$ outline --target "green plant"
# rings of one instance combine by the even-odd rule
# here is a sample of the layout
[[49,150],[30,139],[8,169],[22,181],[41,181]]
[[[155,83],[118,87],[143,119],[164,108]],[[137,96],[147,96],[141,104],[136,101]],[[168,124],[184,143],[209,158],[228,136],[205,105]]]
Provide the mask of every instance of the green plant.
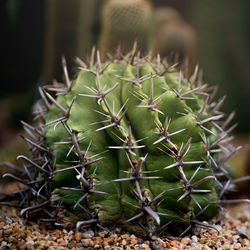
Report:
[[99,48],[103,56],[106,53],[113,53],[115,49],[119,46],[123,53],[128,53],[131,49],[135,41],[137,41],[137,45],[139,49],[142,53],[148,52],[150,48],[153,25],[153,13],[151,3],[147,0],[130,0],[126,1],[120,0],[107,0],[104,4],[102,8],[101,21],[101,32],[99,42]]
[[183,235],[195,226],[217,228],[201,221],[213,218],[218,212],[221,205],[230,201],[225,200],[225,193],[229,191],[234,182],[223,166],[228,158],[240,149],[239,147],[228,152],[222,160],[217,157],[219,153],[226,150],[228,134],[231,130],[226,128],[232,116],[221,122],[225,115],[218,110],[223,101],[213,102],[213,88],[201,83],[197,69],[189,81],[159,58],[139,58],[134,50],[120,59],[115,58],[105,64],[101,63],[98,51],[97,60],[91,68],[79,59],[80,71],[76,79],[71,82],[68,76],[65,59],[63,63],[66,85],[44,86],[40,90],[43,101],[37,112],[41,123],[34,127],[23,122],[24,127],[31,138],[24,138],[31,148],[31,158],[21,155],[16,159],[24,161],[24,173],[27,178],[20,178],[12,174],[4,174],[22,183],[26,187],[19,191],[21,195],[21,215],[30,218],[34,217],[50,223],[67,227],[93,227],[107,230],[119,226],[138,235],[154,234],[172,231]]

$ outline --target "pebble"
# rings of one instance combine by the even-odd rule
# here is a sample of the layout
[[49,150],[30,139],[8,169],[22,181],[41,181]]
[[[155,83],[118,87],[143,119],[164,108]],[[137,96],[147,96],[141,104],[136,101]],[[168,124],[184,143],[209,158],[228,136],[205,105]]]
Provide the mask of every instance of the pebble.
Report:
[[198,239],[194,234],[191,238],[193,242],[198,242]]
[[63,229],[49,230],[45,228],[43,224],[32,223],[21,220],[19,217],[11,216],[6,220],[0,220],[0,249],[46,249],[50,250],[59,249],[69,249],[73,250],[84,249],[115,249],[117,250],[124,249],[128,250],[133,249],[157,249],[170,249],[174,250],[187,249],[191,249],[195,250],[202,249],[208,250],[215,249],[250,249],[250,218],[246,212],[247,208],[242,209],[236,209],[237,213],[233,215],[225,214],[225,219],[222,226],[216,225],[220,230],[219,235],[215,230],[207,229],[195,229],[193,235],[188,235],[180,239],[175,237],[161,237],[153,236],[150,241],[139,238],[132,234],[122,233],[118,230],[109,235],[105,232],[100,232],[95,236],[93,230],[87,230],[83,232]]
[[127,245],[127,242],[124,238],[121,243],[124,247],[125,246]]
[[77,230],[74,237],[77,242],[81,241],[82,237],[82,233],[78,231]]
[[82,236],[84,238],[90,238],[94,237],[94,233],[93,230],[88,230],[84,232],[83,231]]
[[84,239],[81,241],[83,246],[85,247],[89,246],[90,239]]

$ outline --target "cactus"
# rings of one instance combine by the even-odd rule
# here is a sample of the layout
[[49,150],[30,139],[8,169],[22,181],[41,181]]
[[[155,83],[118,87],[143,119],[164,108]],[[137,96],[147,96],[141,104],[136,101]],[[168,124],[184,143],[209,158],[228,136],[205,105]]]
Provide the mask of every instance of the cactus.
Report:
[[170,22],[177,21],[183,20],[182,19],[182,17],[178,11],[173,8],[169,7],[159,7],[154,10],[155,24],[156,28],[160,27],[160,26]]
[[[225,115],[218,110],[223,101],[213,102],[213,89],[202,83],[197,68],[189,81],[159,57],[155,59],[150,56],[141,59],[134,50],[122,58],[114,58],[105,64],[101,63],[99,51],[96,62],[91,58],[92,66],[88,67],[82,60],[76,59],[81,68],[76,80],[70,81],[64,58],[63,65],[66,82],[66,88],[60,84],[39,88],[43,102],[37,112],[40,118],[36,127],[23,122],[24,127],[30,138],[24,138],[32,150],[31,158],[21,155],[16,158],[24,162],[24,179],[12,174],[4,174],[27,186],[14,195],[21,195],[21,215],[30,218],[37,218],[48,223],[69,227],[85,228],[89,227],[108,231],[118,227],[141,236],[168,232],[183,235],[195,227],[217,228],[201,221],[211,219],[217,214],[223,204],[234,201],[226,201],[225,196],[234,182],[224,168],[224,163],[241,148],[226,150],[228,135],[232,128],[226,128],[233,115],[222,121]],[[228,153],[220,160],[218,156],[221,151]],[[236,202],[250,200],[243,199]]]
[[148,52],[150,48],[151,42],[151,38],[153,26],[153,20],[152,15],[153,13],[151,3],[147,0],[130,0],[126,1],[120,0],[109,0],[104,3],[102,10],[101,25],[101,31],[99,43],[99,48],[103,56],[107,53],[112,53],[119,45],[122,53],[128,53],[131,49],[135,41],[137,41],[137,45],[142,53]]
[[[181,67],[183,64],[189,72],[191,75],[197,63],[197,38],[194,30],[189,24],[184,21],[177,11],[171,8],[157,8],[154,13],[155,17],[155,26],[153,44],[153,50],[155,54],[159,53],[162,57],[168,57],[168,61],[172,63],[179,63]],[[186,62],[188,63],[188,69],[187,69]]]

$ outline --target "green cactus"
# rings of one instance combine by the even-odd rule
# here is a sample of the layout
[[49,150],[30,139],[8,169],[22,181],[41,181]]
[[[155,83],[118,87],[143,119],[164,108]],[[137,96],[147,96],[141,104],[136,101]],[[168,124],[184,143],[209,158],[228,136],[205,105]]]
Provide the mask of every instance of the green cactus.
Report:
[[[212,89],[201,83],[196,71],[189,81],[159,58],[138,58],[135,50],[121,59],[115,59],[105,64],[101,63],[99,54],[97,51],[97,61],[91,69],[79,59],[80,71],[76,79],[72,81],[69,80],[65,61],[63,61],[66,83],[66,88],[60,85],[44,87],[40,89],[44,104],[39,110],[41,123],[35,127],[22,122],[31,139],[25,138],[26,142],[33,147],[31,158],[21,155],[16,159],[25,161],[24,171],[27,177],[22,179],[12,174],[6,174],[28,187],[18,192],[22,194],[21,215],[30,218],[34,217],[49,223],[71,227],[75,225],[79,228],[93,227],[94,229],[111,230],[119,226],[132,233],[143,235],[171,232],[183,235],[195,226],[217,228],[201,221],[215,217],[222,204],[226,203],[225,194],[234,182],[223,167],[226,160],[240,149],[239,147],[228,152],[223,159],[218,159],[218,155],[221,150],[225,151],[228,131],[226,127],[232,115],[223,122],[219,121],[225,116],[218,110],[222,101],[214,102],[210,93]],[[52,96],[55,90],[57,98]]]
[[130,0],[126,1],[120,0],[107,0],[104,4],[102,9],[101,26],[101,31],[99,43],[99,48],[103,56],[107,53],[112,53],[119,45],[122,53],[128,53],[131,49],[135,41],[137,41],[137,45],[142,53],[148,52],[150,48],[153,25],[153,13],[151,3],[147,0]]

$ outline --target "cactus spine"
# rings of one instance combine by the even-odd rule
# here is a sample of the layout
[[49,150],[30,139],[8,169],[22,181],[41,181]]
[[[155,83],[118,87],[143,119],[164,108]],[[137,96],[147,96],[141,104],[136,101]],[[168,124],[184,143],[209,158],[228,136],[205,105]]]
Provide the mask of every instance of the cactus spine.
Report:
[[[22,155],[17,158],[24,161],[24,171],[27,177],[22,179],[12,174],[5,174],[27,186],[18,193],[22,193],[21,214],[30,218],[39,216],[40,220],[57,225],[68,226],[75,225],[79,228],[92,227],[96,229],[112,230],[115,226],[121,226],[125,229],[138,235],[149,235],[171,231],[183,235],[195,226],[217,228],[201,221],[213,218],[218,212],[221,205],[228,202],[223,198],[234,182],[224,168],[225,161],[241,148],[239,147],[228,152],[226,149],[227,136],[231,129],[226,128],[232,116],[222,122],[224,114],[219,111],[222,101],[214,102],[210,93],[212,89],[200,82],[197,69],[189,81],[159,58],[140,58],[134,50],[121,59],[115,59],[102,65],[98,51],[96,62],[90,67],[78,59],[80,66],[80,72],[75,80],[69,81],[65,59],[63,65],[66,82],[66,87],[60,85],[44,87],[40,89],[44,104],[40,110],[42,124],[35,127],[22,122],[30,137],[24,140],[33,147],[31,158]],[[218,159],[219,151],[227,152],[224,158]],[[90,62],[94,62],[93,57]],[[57,97],[53,97],[55,92]]]

